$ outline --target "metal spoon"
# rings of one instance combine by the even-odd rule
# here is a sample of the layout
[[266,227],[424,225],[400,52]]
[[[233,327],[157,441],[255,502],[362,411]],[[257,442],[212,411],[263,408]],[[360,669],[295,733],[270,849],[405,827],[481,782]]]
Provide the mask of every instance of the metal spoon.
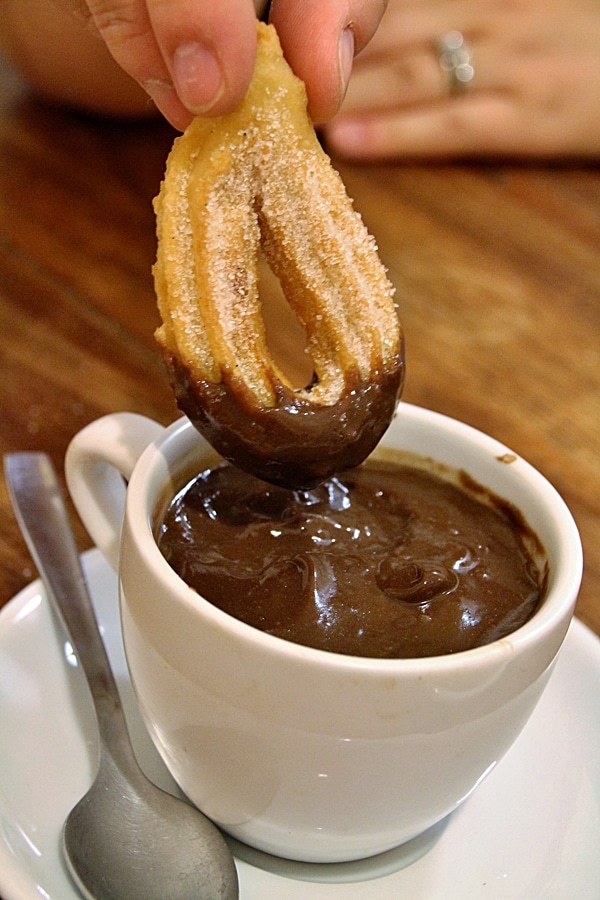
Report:
[[69,871],[85,898],[96,900],[233,900],[238,897],[238,880],[233,858],[219,830],[195,808],[154,786],[143,774],[133,754],[118,692],[94,614],[60,488],[49,457],[41,453],[16,453],[5,456],[5,474],[16,515],[49,597],[61,614],[89,684],[97,715],[100,735],[100,764],[93,786],[67,817],[63,833],[63,849]]

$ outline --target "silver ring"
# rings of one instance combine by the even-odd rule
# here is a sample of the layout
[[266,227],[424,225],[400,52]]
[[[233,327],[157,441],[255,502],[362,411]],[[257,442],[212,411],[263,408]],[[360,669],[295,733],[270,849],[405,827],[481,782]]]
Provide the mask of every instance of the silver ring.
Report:
[[471,54],[462,34],[455,30],[449,32],[442,38],[435,43],[440,67],[446,75],[450,92],[455,93],[463,91],[473,79],[475,73],[471,60]]

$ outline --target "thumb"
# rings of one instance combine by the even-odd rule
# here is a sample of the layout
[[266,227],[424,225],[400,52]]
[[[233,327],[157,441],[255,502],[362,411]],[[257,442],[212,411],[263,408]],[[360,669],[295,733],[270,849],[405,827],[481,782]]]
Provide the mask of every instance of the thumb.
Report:
[[306,84],[310,114],[315,122],[323,122],[334,116],[341,106],[351,72],[353,58],[368,42],[376,31],[387,4],[386,0],[308,0],[273,0],[270,17],[278,32],[285,56],[293,70]]

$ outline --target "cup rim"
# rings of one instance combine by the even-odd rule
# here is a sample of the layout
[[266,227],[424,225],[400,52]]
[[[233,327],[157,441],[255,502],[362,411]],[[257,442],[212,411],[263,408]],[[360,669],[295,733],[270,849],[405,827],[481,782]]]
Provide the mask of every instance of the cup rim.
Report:
[[[169,471],[166,453],[186,438],[208,453],[211,449],[185,416],[174,421],[140,456],[130,480],[127,495],[127,512],[142,560],[175,602],[202,613],[213,625],[264,654],[283,657],[298,663],[314,663],[331,670],[360,671],[362,678],[366,674],[381,675],[420,674],[487,666],[501,657],[513,656],[523,652],[547,633],[571,618],[579,590],[583,568],[583,554],[580,535],[574,519],[563,498],[542,473],[513,451],[489,435],[461,421],[432,410],[403,402],[399,405],[395,418],[406,415],[417,427],[444,431],[456,441],[481,446],[497,458],[508,454],[512,459],[511,470],[531,484],[552,517],[558,540],[558,558],[551,573],[552,582],[540,607],[526,623],[504,637],[485,645],[451,654],[413,658],[378,658],[353,656],[306,646],[266,633],[224,612],[190,587],[171,567],[158,548],[153,531],[153,520],[157,503],[158,486],[150,496],[137,488],[155,476],[155,480]],[[380,442],[385,446],[387,431]]]

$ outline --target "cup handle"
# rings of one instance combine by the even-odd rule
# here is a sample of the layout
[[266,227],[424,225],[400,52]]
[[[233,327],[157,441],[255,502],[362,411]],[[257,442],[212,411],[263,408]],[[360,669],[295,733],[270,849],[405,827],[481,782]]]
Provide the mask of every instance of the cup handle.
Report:
[[125,505],[126,485],[139,458],[148,445],[159,438],[165,430],[160,424],[147,417],[132,413],[113,413],[98,419],[80,431],[70,442],[65,459],[65,475],[69,492],[79,515],[92,539],[112,567],[117,571],[118,565],[120,534]]

